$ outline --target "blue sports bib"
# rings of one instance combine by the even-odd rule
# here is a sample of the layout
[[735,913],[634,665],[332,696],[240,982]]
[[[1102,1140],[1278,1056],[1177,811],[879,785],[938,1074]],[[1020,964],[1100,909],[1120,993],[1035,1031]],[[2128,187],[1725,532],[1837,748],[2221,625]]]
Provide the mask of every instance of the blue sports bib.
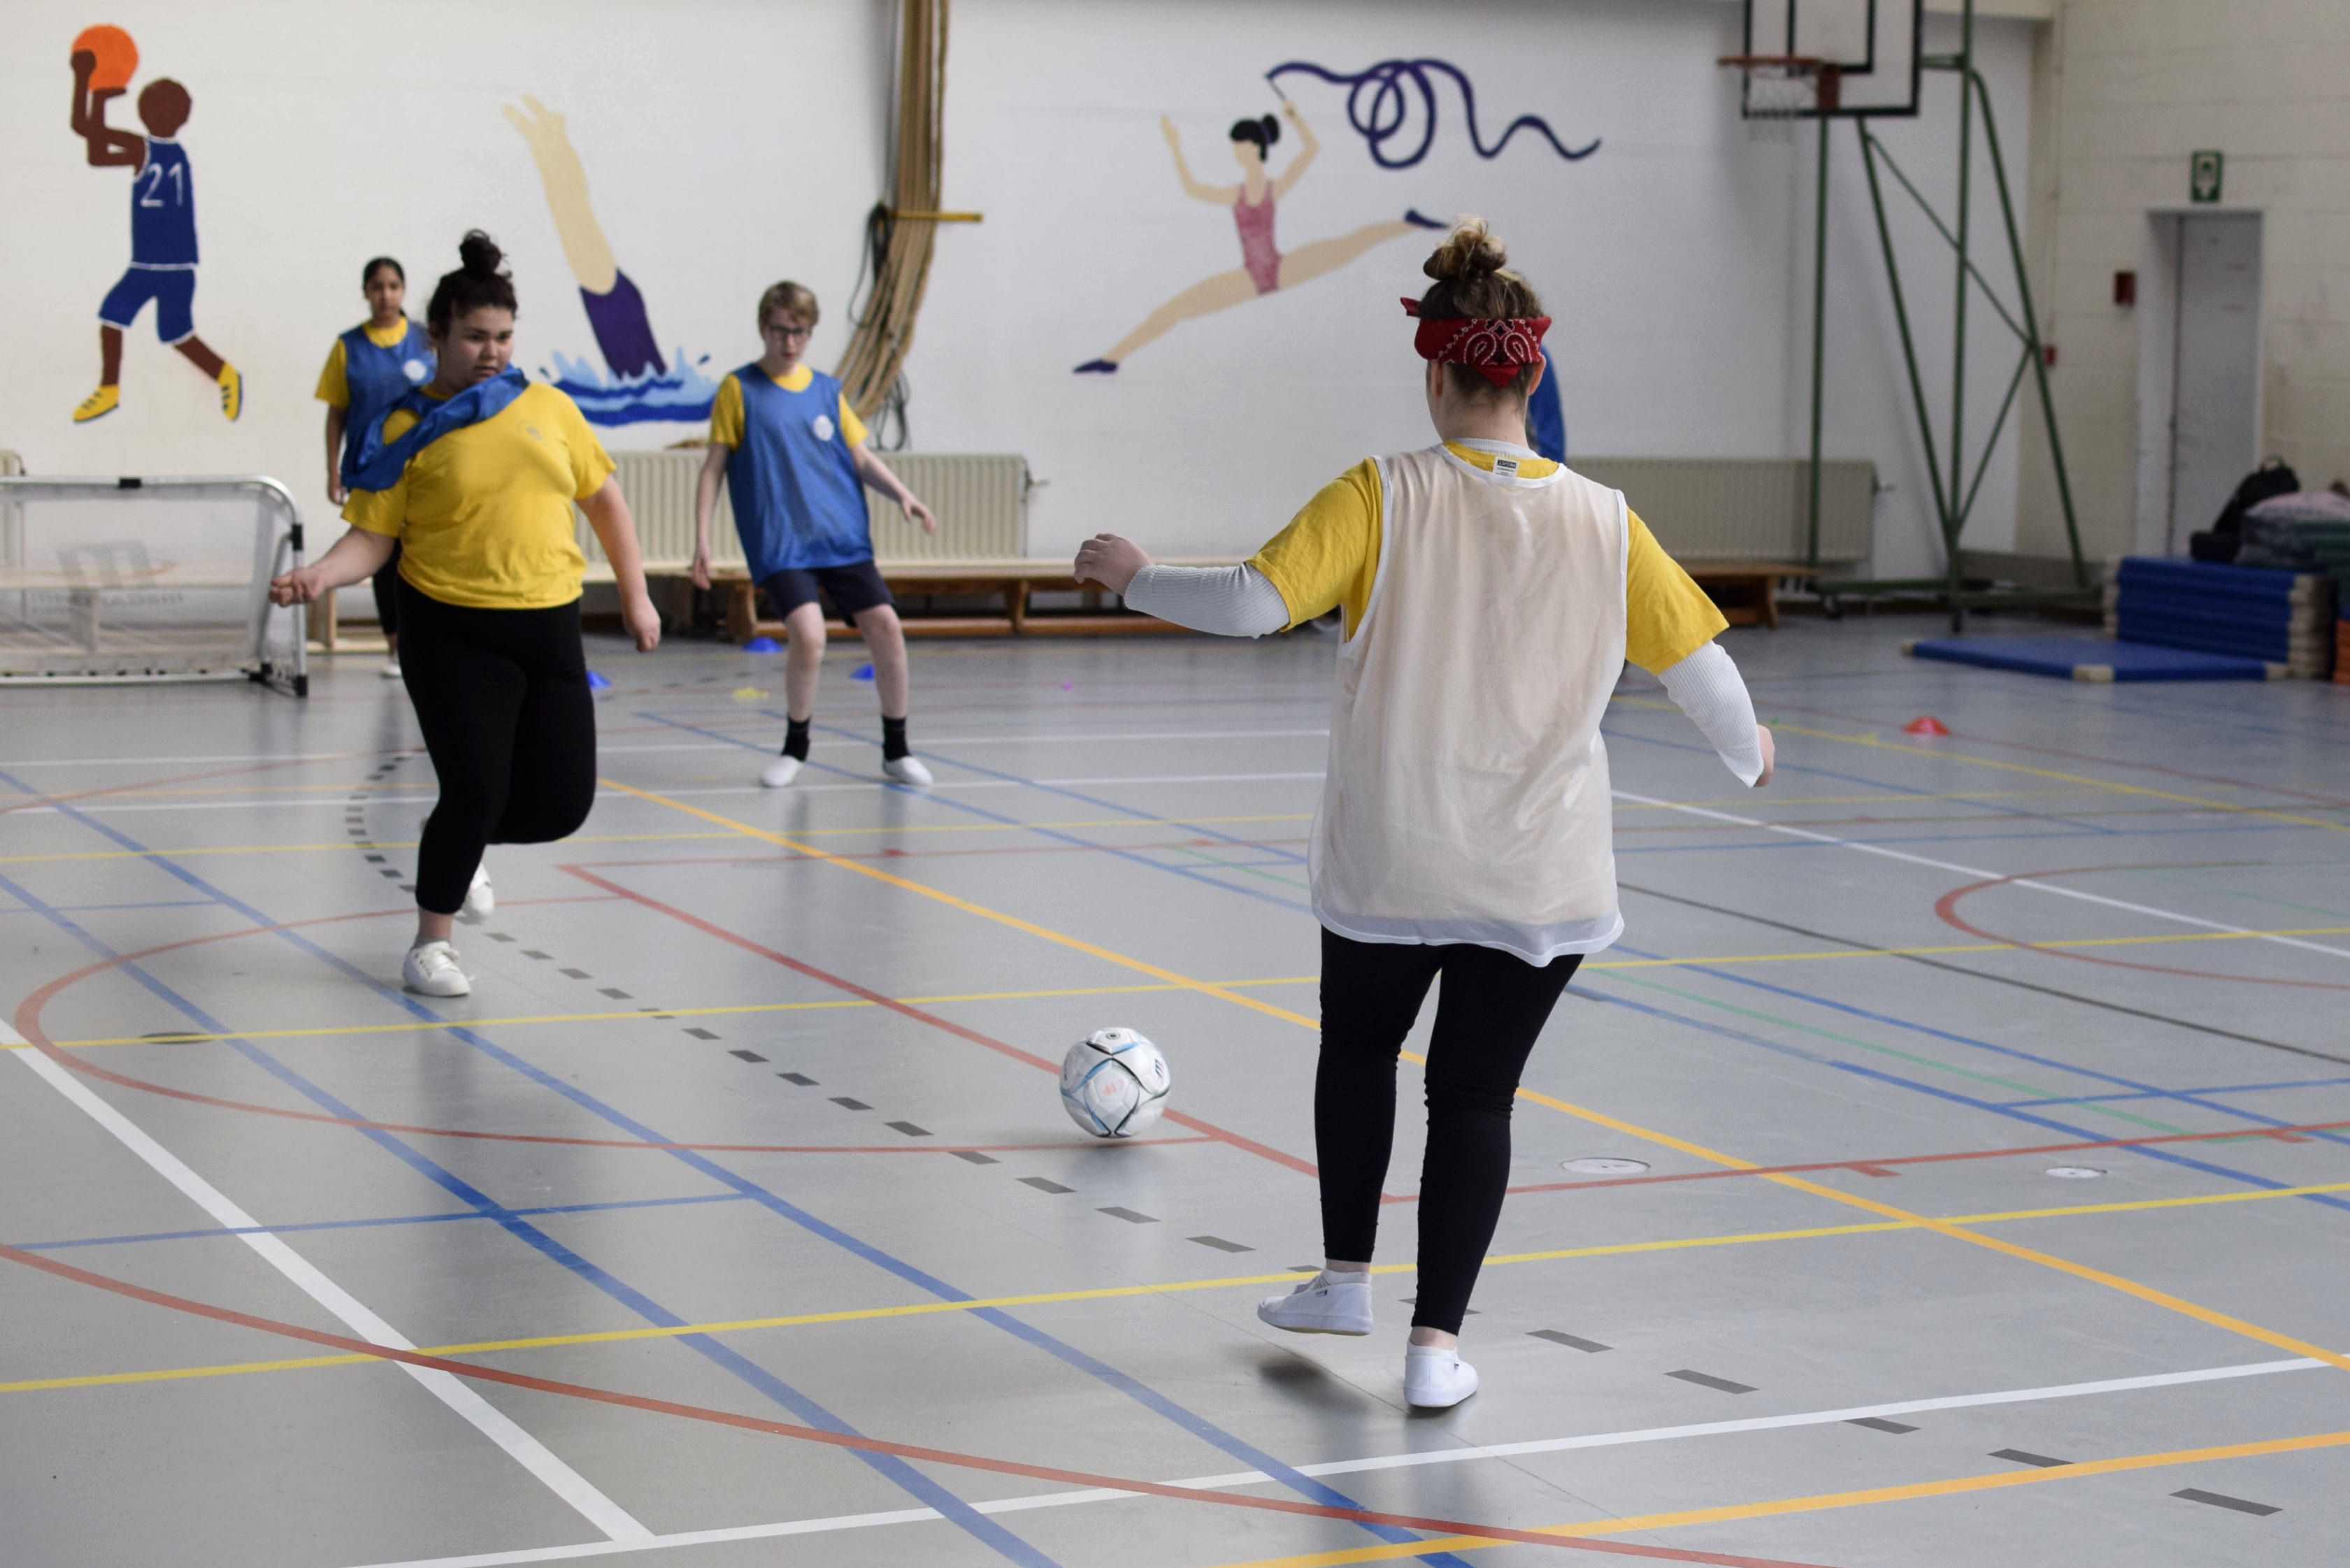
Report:
[[754,362],[733,372],[743,402],[744,436],[727,462],[729,491],[738,530],[754,582],[779,571],[847,566],[873,558],[864,493],[845,434],[839,428],[840,383],[821,372],[813,372],[809,387],[795,392],[777,386]]
[[343,483],[348,487],[358,469],[360,449],[369,431],[410,391],[429,383],[436,369],[436,359],[424,327],[411,321],[404,339],[388,349],[374,343],[362,325],[341,334],[348,400],[340,467]]

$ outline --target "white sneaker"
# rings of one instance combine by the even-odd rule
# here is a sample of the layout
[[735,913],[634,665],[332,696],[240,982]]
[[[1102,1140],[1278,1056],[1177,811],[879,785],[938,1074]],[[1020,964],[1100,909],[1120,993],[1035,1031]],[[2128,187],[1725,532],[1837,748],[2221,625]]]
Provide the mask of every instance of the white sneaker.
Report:
[[889,779],[903,784],[927,787],[933,784],[932,774],[918,758],[910,755],[905,757],[884,761],[883,771]]
[[1474,1368],[1459,1358],[1456,1347],[1424,1346],[1408,1345],[1403,1383],[1408,1404],[1424,1408],[1442,1408],[1456,1406],[1477,1392],[1480,1379]]
[[419,994],[438,997],[459,997],[470,994],[470,981],[460,967],[457,955],[450,941],[442,940],[419,943],[407,951],[401,967],[404,988]]
[[1256,1314],[1267,1324],[1291,1332],[1329,1334],[1357,1336],[1368,1334],[1373,1328],[1372,1300],[1367,1278],[1359,1282],[1332,1280],[1325,1271],[1302,1282],[1287,1294],[1267,1298],[1260,1303]]
[[402,680],[402,669],[396,658],[388,659],[380,669],[380,674],[384,680]]
[[787,786],[795,781],[803,765],[800,760],[785,754],[775,759],[760,774],[759,782],[764,787],[777,788]]
[[485,919],[494,914],[495,898],[485,862],[477,865],[462,906],[462,913]]

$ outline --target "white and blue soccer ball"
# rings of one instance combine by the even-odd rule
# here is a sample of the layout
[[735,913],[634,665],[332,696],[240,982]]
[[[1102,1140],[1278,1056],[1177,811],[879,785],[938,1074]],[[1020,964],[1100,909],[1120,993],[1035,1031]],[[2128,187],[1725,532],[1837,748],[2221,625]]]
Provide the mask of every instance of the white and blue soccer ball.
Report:
[[1166,1060],[1156,1045],[1134,1029],[1118,1027],[1097,1031],[1072,1047],[1065,1057],[1060,1076],[1060,1094],[1065,1109],[1080,1128],[1100,1138],[1133,1137],[1158,1121],[1167,1104],[1172,1080]]

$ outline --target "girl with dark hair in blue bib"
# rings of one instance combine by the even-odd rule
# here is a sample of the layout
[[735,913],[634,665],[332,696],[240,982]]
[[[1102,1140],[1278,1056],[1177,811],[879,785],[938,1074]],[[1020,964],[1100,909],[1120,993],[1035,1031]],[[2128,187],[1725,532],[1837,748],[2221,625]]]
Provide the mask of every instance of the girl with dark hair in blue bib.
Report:
[[[426,327],[404,316],[405,269],[391,256],[377,256],[363,267],[362,288],[369,307],[369,319],[338,336],[321,372],[315,396],[328,406],[325,422],[328,497],[338,506],[345,503],[364,436],[403,395],[432,380],[437,362]],[[375,575],[372,584],[379,621],[388,644],[384,678],[398,679],[398,544],[390,561]]]

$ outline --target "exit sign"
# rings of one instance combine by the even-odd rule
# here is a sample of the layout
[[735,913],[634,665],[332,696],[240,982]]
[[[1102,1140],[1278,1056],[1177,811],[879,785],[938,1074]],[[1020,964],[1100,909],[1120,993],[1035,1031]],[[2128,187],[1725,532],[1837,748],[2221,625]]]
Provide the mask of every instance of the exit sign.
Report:
[[2212,203],[2220,202],[2224,160],[2222,152],[2215,150],[2196,151],[2190,154],[2190,198],[2196,203]]

